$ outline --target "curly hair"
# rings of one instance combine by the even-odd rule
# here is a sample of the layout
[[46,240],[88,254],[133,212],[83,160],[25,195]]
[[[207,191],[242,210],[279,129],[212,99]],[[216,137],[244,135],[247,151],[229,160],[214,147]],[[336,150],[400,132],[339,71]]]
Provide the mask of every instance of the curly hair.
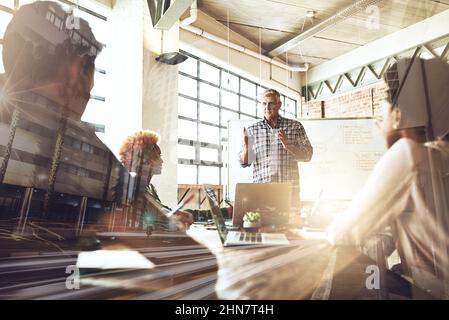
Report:
[[137,132],[132,135],[128,136],[126,140],[122,144],[119,152],[120,160],[126,168],[131,168],[133,164],[139,162],[135,160],[142,160],[147,163],[152,157],[153,152],[159,140],[159,134],[153,131],[149,130],[143,130]]

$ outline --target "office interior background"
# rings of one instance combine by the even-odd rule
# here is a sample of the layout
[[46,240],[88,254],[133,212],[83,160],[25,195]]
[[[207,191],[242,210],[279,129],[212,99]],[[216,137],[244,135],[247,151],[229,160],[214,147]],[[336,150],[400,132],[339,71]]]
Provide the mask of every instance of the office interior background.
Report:
[[[189,189],[199,193],[189,208],[203,208],[205,204],[200,193],[201,184],[214,184],[221,193],[221,199],[226,196],[227,180],[227,164],[228,120],[261,119],[260,94],[265,88],[274,88],[281,92],[282,116],[295,119],[352,118],[377,117],[387,93],[381,76],[396,59],[415,55],[425,58],[440,57],[447,61],[449,48],[449,1],[387,0],[355,1],[281,1],[225,0],[172,1],[172,6],[187,7],[179,17],[173,16],[168,28],[154,27],[147,0],[58,0],[61,4],[72,7],[76,14],[88,21],[96,37],[106,47],[96,60],[95,84],[83,120],[95,126],[98,135],[117,156],[120,145],[128,135],[142,129],[152,129],[161,135],[160,145],[164,159],[163,174],[152,179],[164,203],[175,204]],[[61,174],[83,180],[87,190],[82,195],[68,185],[56,190],[59,195],[62,220],[76,221],[83,198],[87,201],[87,223],[101,207],[103,183],[112,173],[102,166],[80,167],[68,159],[62,166]],[[0,207],[6,219],[17,210],[26,194],[27,184],[5,182],[0,191]],[[102,147],[90,144],[74,127],[73,134],[67,133],[66,145],[80,157],[86,156],[99,163],[106,153]],[[44,164],[52,156],[47,154],[22,155],[18,140],[14,145],[17,156],[12,159],[10,170],[25,164],[43,172],[49,168]],[[31,0],[0,0],[0,49],[4,32],[15,11]],[[18,123],[18,130],[33,139],[29,141],[50,139],[53,134],[40,124],[24,121]],[[168,52],[180,52],[189,57],[177,66],[157,62],[154,58]],[[0,117],[0,147],[3,151],[8,141],[9,118]],[[50,15],[46,18],[58,28],[63,28],[64,18]],[[33,200],[42,201],[43,191],[35,188]],[[108,206],[112,211],[113,205],[109,200]]]

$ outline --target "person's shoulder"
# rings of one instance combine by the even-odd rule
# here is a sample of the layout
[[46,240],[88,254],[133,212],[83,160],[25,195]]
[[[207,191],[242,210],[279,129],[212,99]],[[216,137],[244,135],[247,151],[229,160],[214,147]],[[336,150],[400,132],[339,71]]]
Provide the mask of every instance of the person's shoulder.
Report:
[[425,153],[425,148],[423,144],[415,141],[409,138],[401,138],[388,149],[385,155],[390,159],[396,161],[400,161],[404,167],[414,167],[421,157],[424,151]]
[[297,127],[301,128],[302,126],[301,122],[297,120],[289,118],[284,118],[284,117],[282,118],[283,120],[286,125],[286,126],[293,127]]
[[263,123],[263,120],[260,120],[254,123],[249,126],[248,125],[248,129],[253,130],[260,127]]
[[423,151],[425,148],[424,144],[415,141],[415,140],[408,138],[401,138],[389,149],[391,149],[396,152],[403,152],[414,153]]

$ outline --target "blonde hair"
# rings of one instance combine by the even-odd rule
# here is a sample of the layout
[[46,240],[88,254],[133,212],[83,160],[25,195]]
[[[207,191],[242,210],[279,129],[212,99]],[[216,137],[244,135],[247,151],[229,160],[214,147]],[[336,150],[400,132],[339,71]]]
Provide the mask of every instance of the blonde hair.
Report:
[[126,168],[130,168],[134,159],[133,159],[136,154],[140,157],[144,157],[143,160],[146,161],[150,160],[151,154],[158,142],[160,137],[158,133],[150,130],[143,130],[137,132],[132,135],[128,136],[121,146],[119,152],[120,160]]

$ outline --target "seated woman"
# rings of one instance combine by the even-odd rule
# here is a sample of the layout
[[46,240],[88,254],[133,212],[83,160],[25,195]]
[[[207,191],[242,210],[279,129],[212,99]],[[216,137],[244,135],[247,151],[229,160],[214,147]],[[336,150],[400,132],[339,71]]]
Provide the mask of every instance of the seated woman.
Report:
[[438,298],[448,297],[449,274],[449,261],[448,257],[449,237],[449,66],[439,59],[425,60],[416,58],[400,60],[388,69],[385,78],[388,88],[388,104],[385,105],[381,127],[388,149],[375,167],[365,186],[357,195],[346,212],[336,217],[327,230],[328,238],[332,244],[357,243],[361,245],[370,237],[390,227],[399,256],[404,274],[412,279],[414,284]]
[[[149,223],[166,222],[167,219],[161,211],[170,212],[171,208],[163,204],[158,195],[155,187],[151,182],[152,176],[161,174],[163,161],[160,147],[158,146],[159,136],[157,133],[149,130],[143,130],[128,137],[121,147],[120,152],[120,157],[123,164],[131,172],[135,173],[135,181],[133,189],[135,190],[134,210],[140,211],[141,221],[145,218],[149,220]],[[177,226],[182,230],[187,230],[194,221],[210,217],[210,210],[189,210],[178,210],[174,215]],[[231,214],[230,208],[221,208],[225,217]]]

